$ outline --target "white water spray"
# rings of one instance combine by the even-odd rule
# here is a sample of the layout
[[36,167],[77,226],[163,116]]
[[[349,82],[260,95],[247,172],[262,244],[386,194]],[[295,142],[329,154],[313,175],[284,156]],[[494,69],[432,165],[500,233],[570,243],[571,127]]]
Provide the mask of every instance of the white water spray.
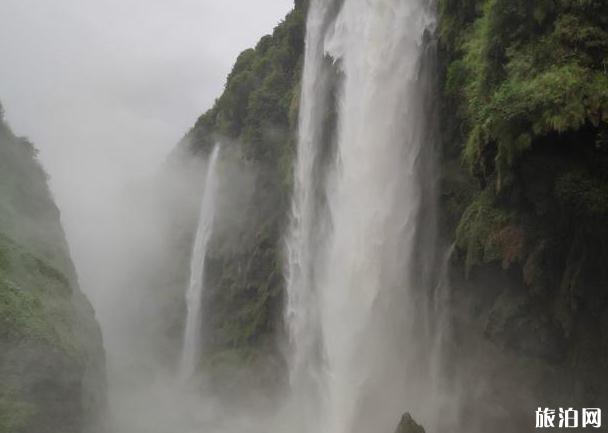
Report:
[[324,407],[321,372],[319,368],[322,363],[320,321],[320,314],[314,272],[319,256],[315,257],[317,241],[322,235],[318,212],[318,198],[315,193],[317,186],[315,171],[319,163],[320,145],[323,135],[323,119],[327,111],[330,88],[329,68],[324,55],[323,36],[328,23],[329,2],[318,2],[310,8],[307,24],[304,76],[302,87],[299,127],[298,157],[296,161],[291,227],[287,237],[287,264],[286,275],[288,291],[286,321],[289,328],[291,351],[289,359],[291,388],[300,391],[291,395],[290,421],[303,432],[318,430],[319,413]]
[[200,353],[202,316],[202,299],[204,291],[204,283],[205,261],[208,243],[212,233],[212,228],[215,215],[216,199],[218,191],[218,176],[217,167],[220,150],[220,145],[216,144],[209,158],[205,183],[200,210],[199,222],[191,256],[190,271],[190,283],[186,294],[187,312],[186,324],[183,341],[183,350],[179,373],[181,381],[185,382],[191,378],[195,371],[198,357]]
[[[288,290],[287,319],[290,336],[290,376],[293,401],[307,420],[301,431],[327,433],[392,432],[401,414],[408,409],[431,425],[433,397],[428,385],[429,337],[421,332],[425,318],[420,308],[426,287],[419,287],[420,275],[433,265],[420,259],[427,256],[422,226],[428,184],[432,178],[428,137],[428,78],[421,73],[425,49],[425,34],[433,31],[435,23],[432,5],[429,0],[349,0],[342,2],[311,0],[307,32],[292,222],[288,238]],[[323,131],[328,109],[329,58],[338,71],[335,140],[328,140]],[[325,169],[322,184],[316,174]],[[317,232],[324,227],[330,227],[322,237]]]

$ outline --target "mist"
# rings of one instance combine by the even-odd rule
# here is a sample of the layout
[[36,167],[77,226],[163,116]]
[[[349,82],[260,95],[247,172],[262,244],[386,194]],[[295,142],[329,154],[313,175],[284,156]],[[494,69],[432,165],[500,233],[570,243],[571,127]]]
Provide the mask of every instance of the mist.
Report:
[[212,107],[239,52],[255,44],[260,37],[271,32],[294,4],[289,0],[242,1],[181,0],[174,2],[126,0],[87,2],[76,0],[49,2],[9,0],[0,3],[0,99],[6,108],[6,117],[15,132],[35,141],[59,208],[82,290],[91,300],[102,329],[107,362],[111,423],[120,433],[189,432],[197,426],[214,422],[213,401],[204,403],[209,410],[201,414],[201,397],[174,388],[174,365],[180,346],[182,329],[175,326],[184,310],[183,294],[189,269],[173,257],[176,250],[188,251],[205,173],[205,159],[167,169],[167,157],[202,112]]
[[601,408],[608,404],[608,230],[608,165],[607,2],[519,2],[439,0],[106,0],[0,0],[0,433],[414,433],[522,433],[544,428],[601,428]]

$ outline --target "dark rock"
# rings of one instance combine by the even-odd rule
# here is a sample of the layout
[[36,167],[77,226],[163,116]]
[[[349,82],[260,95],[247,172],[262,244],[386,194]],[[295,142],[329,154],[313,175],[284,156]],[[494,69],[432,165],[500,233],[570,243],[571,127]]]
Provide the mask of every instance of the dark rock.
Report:
[[412,417],[409,413],[405,413],[402,418],[397,428],[395,433],[425,433],[424,428],[415,422]]

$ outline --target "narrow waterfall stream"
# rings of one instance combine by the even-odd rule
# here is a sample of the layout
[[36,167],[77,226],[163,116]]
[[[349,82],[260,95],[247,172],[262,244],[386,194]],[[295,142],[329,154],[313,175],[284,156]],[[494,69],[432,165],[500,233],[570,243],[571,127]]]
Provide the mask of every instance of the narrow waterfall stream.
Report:
[[[420,275],[434,267],[424,249],[430,247],[421,236],[434,222],[434,216],[423,218],[433,177],[428,129],[432,127],[427,109],[428,79],[423,69],[426,36],[436,26],[433,5],[429,0],[353,0],[342,2],[312,0],[309,12],[299,128],[299,138],[291,225],[287,240],[288,257],[287,280],[288,301],[286,315],[290,336],[290,370],[292,401],[302,415],[300,431],[329,433],[392,432],[401,413],[410,409],[427,422],[433,409],[425,406],[431,393],[427,389],[428,340],[418,332],[419,323],[428,319],[420,307],[420,283],[429,279]],[[335,138],[328,140],[325,131],[329,81],[334,68],[337,88]],[[318,236],[323,227],[328,227],[326,236]],[[330,154],[328,162],[320,156]],[[325,177],[316,176],[325,169]]]
[[218,178],[217,165],[220,152],[220,145],[216,143],[209,158],[199,217],[198,226],[193,246],[190,267],[190,280],[186,295],[187,313],[185,330],[183,340],[183,351],[179,371],[180,380],[184,383],[190,379],[195,372],[198,357],[200,353],[200,333],[202,322],[202,300],[204,289],[205,260],[207,252],[207,245],[211,236],[213,223],[215,214],[216,198],[218,190]]

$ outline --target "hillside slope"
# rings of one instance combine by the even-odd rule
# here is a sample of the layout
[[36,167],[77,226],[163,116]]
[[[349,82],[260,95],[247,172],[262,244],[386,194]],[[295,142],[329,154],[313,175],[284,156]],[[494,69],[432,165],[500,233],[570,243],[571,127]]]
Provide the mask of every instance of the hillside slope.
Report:
[[60,220],[60,215],[49,190],[46,175],[36,158],[36,152],[31,142],[15,136],[0,115],[0,433],[81,433],[95,430],[105,403],[105,382],[104,359],[100,330],[95,320],[93,309],[80,291]]

